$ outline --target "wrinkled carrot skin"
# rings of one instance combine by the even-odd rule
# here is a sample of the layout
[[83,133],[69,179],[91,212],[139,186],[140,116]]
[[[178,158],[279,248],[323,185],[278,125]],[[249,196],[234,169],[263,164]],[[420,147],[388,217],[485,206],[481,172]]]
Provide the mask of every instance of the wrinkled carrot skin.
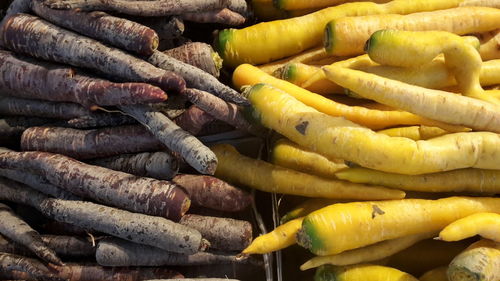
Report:
[[483,239],[474,243],[454,258],[448,266],[447,275],[449,280],[470,280],[474,281],[487,280],[496,280],[500,273],[500,243],[485,239]]
[[208,124],[212,123],[215,119],[213,116],[196,106],[192,105],[183,113],[177,117],[173,120],[176,124],[184,130],[195,136],[199,135],[202,131]]
[[222,60],[217,53],[213,50],[211,46],[205,43],[197,42],[191,42],[178,47],[164,51],[164,53],[178,60],[189,64],[199,68],[211,74],[216,77],[219,77],[220,73],[220,69],[222,66],[221,62]]

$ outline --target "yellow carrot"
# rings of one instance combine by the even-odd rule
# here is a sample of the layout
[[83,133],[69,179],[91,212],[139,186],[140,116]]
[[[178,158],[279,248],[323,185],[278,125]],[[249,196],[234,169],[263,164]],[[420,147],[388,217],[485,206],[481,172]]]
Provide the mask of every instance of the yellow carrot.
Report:
[[474,197],[450,197],[436,200],[409,199],[385,201],[365,202],[342,203],[329,206],[314,212],[305,217],[301,229],[297,235],[298,243],[317,255],[331,255],[372,244],[389,239],[393,239],[425,232],[438,231],[451,222],[469,215],[480,212],[491,212],[500,213],[500,198]]
[[296,243],[295,238],[296,234],[300,228],[302,223],[303,217],[302,217],[287,222],[277,227],[272,231],[268,233],[255,238],[252,242],[247,248],[243,250],[242,254],[264,254],[269,253],[283,249],[292,245]]
[[273,73],[278,69],[284,66],[288,63],[308,63],[312,61],[316,61],[329,58],[333,58],[335,60],[341,60],[345,57],[335,57],[330,55],[326,53],[325,49],[322,47],[317,47],[319,48],[314,48],[303,52],[296,55],[279,60],[269,63],[257,66],[261,70],[269,74]]
[[404,198],[405,194],[401,191],[379,187],[372,187],[331,179],[323,178],[303,173],[277,166],[267,162],[247,157],[239,154],[233,146],[220,144],[212,147],[211,148],[219,160],[215,175],[222,179],[239,185],[243,185],[263,191],[312,197],[348,199],[373,200],[388,198]]
[[[333,55],[342,56],[362,54],[365,43],[373,33],[379,30],[391,28],[391,29],[411,31],[423,31],[438,30],[445,31],[461,35],[477,32],[483,32],[492,30],[499,27],[499,23],[500,11],[494,8],[482,7],[460,7],[458,8],[428,12],[417,13],[408,15],[399,15],[395,14],[387,15],[372,15],[357,17],[346,17],[333,20],[326,25],[324,46],[327,52]],[[416,57],[407,56],[413,59],[419,59]]]
[[274,144],[270,157],[273,164],[302,172],[324,177],[329,178],[335,178],[335,172],[347,168],[347,166],[343,160],[335,159],[331,160],[321,155],[301,147],[290,141],[285,139],[281,139]]
[[500,280],[500,243],[489,240],[480,240],[469,247],[452,260],[448,268],[447,274],[448,280],[455,281],[493,281]]
[[381,130],[377,132],[390,136],[395,137],[404,137],[409,138],[415,140],[425,140],[443,135],[447,134],[447,131],[437,127],[419,126],[412,126],[408,127],[401,127]]
[[366,264],[359,264],[361,265],[344,266],[340,267],[329,265],[324,265],[318,268],[313,281],[386,281],[418,281],[417,279],[409,274],[393,268],[382,266]]
[[263,125],[276,131],[296,143],[332,159],[344,159],[362,166],[383,171],[404,174],[423,174],[470,167],[489,169],[500,169],[500,158],[495,156],[500,154],[500,135],[488,132],[454,133],[424,141],[415,141],[405,138],[390,137],[360,126],[345,119],[329,116],[303,104],[284,92],[269,85],[260,84],[253,87],[246,92],[247,97],[251,103],[254,117]]
[[[308,1],[298,0],[278,0],[274,2],[274,5],[280,9],[287,10],[295,10],[315,8],[324,8],[333,6],[349,2],[356,2],[356,0],[312,0]],[[391,0],[375,0],[371,2],[380,3],[385,3]]]
[[312,212],[327,206],[337,203],[342,202],[342,200],[325,199],[319,198],[321,199],[309,199],[292,210],[286,213],[280,220],[281,224],[283,224],[291,220],[301,217],[305,216]]
[[[284,66],[276,70],[272,75],[276,77],[284,80],[299,86],[313,76],[317,71],[321,71],[320,67],[316,66],[299,63],[289,63]],[[320,94],[322,95],[338,93],[343,93],[344,89],[336,84],[326,79],[324,79],[310,85],[306,89],[314,93]]]
[[446,266],[440,266],[442,267],[435,268],[423,274],[419,279],[421,281],[448,281],[447,276],[447,271],[448,267]]
[[439,234],[439,239],[446,241],[456,241],[465,239],[476,235],[480,235],[484,238],[500,243],[500,214],[492,213],[477,213],[458,220],[445,227]]
[[500,31],[496,29],[496,31],[490,33],[491,35],[482,42],[480,47],[479,50],[482,60],[487,61],[487,60],[500,59],[500,48],[499,50],[500,42]]
[[300,267],[301,270],[305,270],[321,266],[321,265],[328,264],[340,266],[362,263],[373,262],[388,257],[409,247],[420,241],[434,236],[435,232],[430,233],[422,233],[384,241],[375,244],[360,248],[346,251],[339,254],[326,256],[318,256],[309,260]]
[[374,14],[386,14],[391,13],[406,14],[424,11],[429,11],[457,7],[462,0],[416,0],[412,1],[402,0],[396,0],[383,4],[377,4],[370,2],[364,2],[348,3],[328,8],[300,17],[257,24],[240,30],[232,29],[227,29],[220,32],[215,42],[216,48],[226,64],[233,67],[243,63],[260,64],[266,63],[289,56],[297,54],[305,50],[321,45],[325,25],[328,21],[347,16],[356,16]]
[[[355,106],[350,106],[336,102],[323,96],[313,93],[286,81],[279,79],[267,74],[255,67],[248,64],[244,64],[236,68],[233,74],[233,83],[237,89],[245,85],[254,85],[260,83],[267,83],[286,92],[303,103],[331,116],[341,116],[358,124],[374,129],[380,129],[400,125],[423,125],[439,127],[451,131],[463,130],[463,127],[457,126],[452,126],[439,122],[418,116],[407,112],[371,110],[363,107]],[[365,58],[361,64],[364,64]]]
[[327,78],[340,85],[353,91],[362,97],[374,100],[380,103],[398,108],[436,120],[452,124],[465,126],[473,129],[500,132],[500,106],[480,100],[443,91],[424,88],[385,78],[375,75],[332,65],[332,66],[323,67]]
[[430,192],[453,192],[500,193],[500,170],[468,169],[461,169],[429,174],[415,175],[403,175],[383,172],[370,169],[360,168],[351,168],[340,171],[335,174],[337,178],[351,182],[369,184],[379,185],[411,191]]
[[466,0],[462,2],[461,2],[459,6],[472,6],[485,7],[500,8],[500,2],[496,0]]

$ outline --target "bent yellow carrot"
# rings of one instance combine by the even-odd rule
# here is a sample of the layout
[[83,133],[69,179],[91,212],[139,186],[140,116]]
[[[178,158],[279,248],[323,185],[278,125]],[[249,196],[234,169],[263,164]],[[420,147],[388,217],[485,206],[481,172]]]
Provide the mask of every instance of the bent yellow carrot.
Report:
[[450,223],[456,220],[475,213],[484,212],[491,212],[500,213],[500,198],[474,197],[451,197],[437,200],[409,199],[384,201],[366,202],[340,203],[329,206],[314,212],[305,217],[301,229],[297,235],[298,243],[317,255],[331,255],[372,244],[389,239],[393,239],[425,232],[437,232]]
[[300,228],[302,223],[303,217],[302,217],[287,222],[277,227],[272,231],[268,233],[255,238],[252,242],[247,248],[243,250],[242,254],[264,254],[269,253],[283,249],[296,243],[295,238],[296,234]]
[[380,185],[409,191],[430,192],[463,192],[486,193],[500,193],[500,170],[468,169],[462,169],[443,172],[419,175],[405,175],[389,173],[365,168],[351,168],[340,171],[335,174],[337,178],[348,181],[358,183]]
[[[313,93],[286,81],[274,77],[248,64],[244,64],[237,67],[233,73],[233,83],[236,88],[240,88],[245,85],[254,85],[260,83],[267,83],[286,92],[303,103],[331,116],[341,116],[358,124],[374,129],[380,129],[400,125],[423,125],[439,127],[449,131],[458,131],[463,130],[463,127],[450,125],[425,118],[407,112],[395,111],[391,111],[373,110],[358,106],[350,106],[336,102],[323,96]],[[365,58],[352,63],[353,64],[365,64],[367,56]]]
[[418,281],[416,278],[409,274],[401,271],[397,269],[383,266],[366,264],[359,264],[361,265],[341,266],[324,265],[318,268],[314,277],[314,281],[389,281]]
[[360,71],[335,66],[331,66],[323,67],[327,78],[340,85],[353,91],[362,97],[374,100],[380,103],[398,108],[436,120],[453,124],[469,127],[473,129],[500,132],[500,106],[476,99],[458,95],[448,92],[424,88],[385,78]]
[[242,155],[231,145],[220,144],[212,147],[211,148],[219,160],[215,175],[220,178],[235,184],[248,186],[262,191],[313,197],[347,199],[374,200],[388,198],[395,199],[400,198],[404,198],[405,193],[397,190],[380,187],[362,185],[331,179],[323,178],[280,167],[264,161],[250,158]]
[[373,262],[388,257],[409,247],[422,240],[433,237],[435,233],[422,233],[384,241],[375,244],[360,248],[346,251],[335,255],[323,256],[318,256],[309,260],[300,267],[301,270],[305,270],[321,266],[321,265],[328,264],[340,266],[345,265],[349,265],[361,263]]
[[477,213],[458,220],[445,227],[439,234],[439,239],[446,241],[456,241],[465,239],[476,235],[480,235],[484,238],[500,243],[500,214],[492,213]]

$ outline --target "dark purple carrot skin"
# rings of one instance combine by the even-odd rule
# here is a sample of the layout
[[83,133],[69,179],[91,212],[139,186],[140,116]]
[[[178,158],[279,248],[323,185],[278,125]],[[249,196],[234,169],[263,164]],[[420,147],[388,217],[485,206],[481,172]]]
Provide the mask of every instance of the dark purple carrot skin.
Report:
[[[18,13],[28,13],[30,10],[30,4],[31,0],[12,0],[3,18],[1,19],[0,24],[0,30],[1,30],[7,19],[9,17]],[[2,32],[0,32],[0,47],[3,47],[4,45]]]
[[198,13],[185,13],[180,16],[185,20],[189,21],[201,23],[218,23],[232,26],[236,26],[244,24],[246,20],[245,17],[236,12],[234,12],[227,8],[219,10],[209,11]]
[[167,99],[167,95],[160,88],[144,83],[114,83],[103,79],[82,75],[77,75],[74,69],[61,65],[39,61],[35,59],[19,56],[7,51],[0,51],[0,89],[4,90],[12,96],[23,98],[78,103],[87,107],[94,105],[109,106],[122,104],[153,103],[164,101]]
[[90,115],[80,117],[71,119],[66,122],[65,126],[74,128],[79,129],[86,129],[106,127],[115,127],[119,126],[137,124],[137,121],[129,116],[118,113],[105,113],[97,112]]
[[213,116],[202,110],[196,106],[191,106],[181,115],[174,119],[174,122],[180,127],[191,134],[197,136],[202,130],[206,125],[214,121],[215,119]]
[[21,138],[21,149],[27,151],[43,151],[61,154],[78,159],[88,159],[113,156],[128,153],[134,153],[159,150],[165,147],[146,129],[140,125],[128,125],[115,127],[87,130],[81,130],[69,128],[51,127],[32,127],[25,130]]
[[251,206],[252,198],[250,194],[219,179],[211,176],[180,174],[175,176],[172,181],[186,189],[189,195],[193,205],[196,205],[217,210],[229,212],[239,212]]
[[159,40],[158,36],[154,30],[135,22],[125,19],[112,16],[100,11],[90,12],[83,12],[76,10],[59,10],[51,9],[42,4],[42,0],[33,0],[31,3],[31,9],[39,16],[51,22],[68,29],[109,44],[138,54],[147,56],[152,54],[159,44]]
[[56,253],[52,249],[48,248],[42,240],[39,233],[33,229],[20,218],[14,214],[12,210],[6,205],[0,203],[0,216],[2,219],[0,222],[0,232],[1,234],[26,247],[43,260],[53,264],[62,265],[62,261],[58,258]]
[[44,177],[50,183],[84,198],[90,198],[100,202],[135,212],[164,217],[178,221],[189,208],[191,202],[184,190],[171,182],[133,176],[125,173],[83,163],[62,155],[43,152],[6,152],[0,152],[0,166],[16,169],[28,169],[34,171]]
[[74,103],[52,102],[48,101],[34,100],[11,97],[0,96],[0,115],[9,116],[14,116],[18,115],[61,119],[70,119],[88,115],[92,112],[80,105]]
[[55,235],[63,235],[82,236],[86,236],[90,233],[94,235],[95,231],[87,229],[82,228],[78,226],[66,223],[55,221],[51,221],[47,223],[42,225],[41,227],[44,233]]
[[206,72],[209,73],[215,77],[219,77],[220,73],[220,69],[222,65],[214,59],[214,51],[211,46],[205,43],[199,42],[191,42],[172,49],[167,50],[162,52],[178,60],[196,67],[201,69]]
[[246,221],[224,218],[187,214],[180,219],[180,224],[197,229],[210,243],[212,248],[225,251],[240,251],[246,248],[251,243],[253,235],[251,223]]
[[[51,275],[50,271],[46,266],[36,259],[28,258],[23,256],[7,253],[0,253],[0,278],[10,277],[10,272],[17,272],[20,274],[13,274],[19,276],[31,278],[44,277],[42,276],[50,277]],[[37,280],[35,279],[29,279],[32,280]],[[7,275],[4,277],[3,275]]]
[[0,119],[0,146],[11,146],[18,147],[20,143],[20,138],[22,134],[27,128],[35,126],[47,125],[52,123],[56,123],[54,119],[34,117],[18,116],[13,116]]
[[4,37],[5,47],[13,51],[39,58],[94,70],[122,80],[136,82],[144,82],[156,85],[166,91],[170,90],[181,92],[185,89],[185,82],[183,78],[174,72],[161,69],[128,54],[118,49],[109,47],[93,39],[82,36],[49,23],[37,17],[25,14],[19,14],[6,20],[2,33]]

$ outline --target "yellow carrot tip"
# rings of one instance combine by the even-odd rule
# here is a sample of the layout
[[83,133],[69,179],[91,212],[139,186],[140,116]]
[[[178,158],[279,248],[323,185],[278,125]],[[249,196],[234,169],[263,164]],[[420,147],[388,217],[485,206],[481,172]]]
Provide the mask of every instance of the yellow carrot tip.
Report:
[[332,53],[334,46],[334,28],[335,22],[334,20],[327,23],[324,33],[323,43],[327,53]]
[[231,40],[234,30],[235,29],[224,29],[218,33],[218,35],[215,40],[214,45],[214,46],[216,50],[223,59],[225,59],[226,55],[226,47],[227,43]]
[[311,262],[311,260],[306,261],[304,264],[303,263],[300,267],[300,270],[303,271],[314,268],[314,267]]

